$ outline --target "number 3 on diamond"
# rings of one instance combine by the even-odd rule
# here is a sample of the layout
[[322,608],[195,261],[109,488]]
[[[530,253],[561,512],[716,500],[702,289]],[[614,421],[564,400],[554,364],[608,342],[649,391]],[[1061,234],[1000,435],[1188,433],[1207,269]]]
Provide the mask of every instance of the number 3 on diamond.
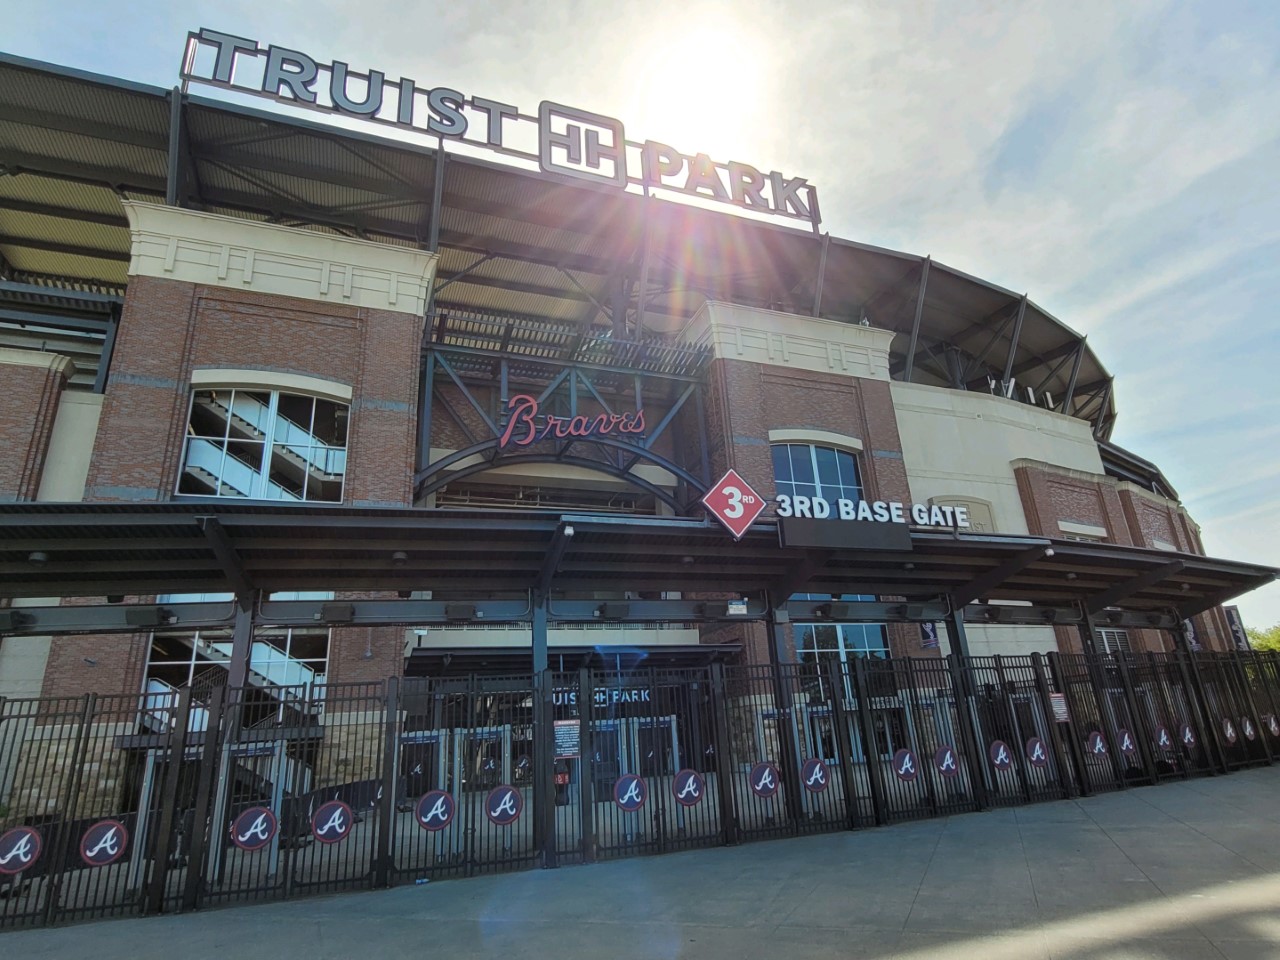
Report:
[[725,516],[731,519],[735,519],[741,517],[744,512],[742,491],[737,486],[727,485],[721,489],[721,493],[728,497],[729,501],[724,509]]

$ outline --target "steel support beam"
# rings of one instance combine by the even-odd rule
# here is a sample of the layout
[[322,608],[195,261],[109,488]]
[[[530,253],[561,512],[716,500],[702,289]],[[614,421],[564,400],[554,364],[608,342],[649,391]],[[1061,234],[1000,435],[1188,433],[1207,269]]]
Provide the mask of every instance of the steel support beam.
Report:
[[919,337],[931,260],[931,256],[926,258],[922,265],[916,305],[911,331],[904,375],[904,380],[908,382],[912,381],[916,353]]
[[1028,298],[1025,292],[1019,304],[1002,378],[1002,383],[1006,389],[1011,379],[1017,349],[1024,320]]
[[181,180],[183,174],[181,160],[183,114],[182,109],[182,91],[178,86],[169,91],[169,103],[170,107],[169,118],[166,188],[166,206],[179,206],[183,192]]
[[224,528],[215,516],[196,517],[196,522],[200,526],[222,569],[235,595],[237,604],[243,611],[252,609],[256,589]]
[[253,619],[252,610],[236,605],[231,658],[228,664],[228,686],[232,688],[242,687],[246,684],[252,651]]
[[961,608],[975,600],[979,599],[1011,577],[1042,558],[1054,556],[1052,548],[1048,543],[1023,551],[974,579],[967,584],[952,591],[951,598],[956,608]]
[[1181,571],[1187,564],[1182,559],[1167,563],[1129,579],[1116,584],[1101,592],[1087,597],[1084,602],[1085,610],[1090,614],[1097,614],[1109,606],[1115,605],[1139,591],[1153,586]]
[[818,268],[811,316],[818,317],[820,313],[825,283],[825,274],[831,235],[827,233],[822,236]]
[[535,602],[540,598],[545,602],[545,598],[549,596],[551,584],[563,558],[565,552],[574,535],[574,529],[571,523],[562,522],[558,528],[554,538],[548,550],[534,591]]

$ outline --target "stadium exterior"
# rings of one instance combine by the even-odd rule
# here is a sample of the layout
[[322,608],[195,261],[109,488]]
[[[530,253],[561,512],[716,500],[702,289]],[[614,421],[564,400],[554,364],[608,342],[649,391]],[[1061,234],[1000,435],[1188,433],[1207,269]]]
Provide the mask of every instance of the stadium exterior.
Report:
[[[816,190],[804,182],[644,144],[642,175],[594,181],[564,125],[540,111],[543,131],[579,170],[534,169],[514,147],[498,162],[440,141],[427,144],[3,56],[0,70],[0,598],[0,858],[42,846],[86,869],[17,872],[0,924],[199,904],[425,875],[636,852],[1041,799],[1270,761],[1280,742],[1278,665],[1245,650],[1223,604],[1276,576],[1271,568],[1205,557],[1197,527],[1159,468],[1109,441],[1117,416],[1112,379],[1081,336],[1023,296],[929,260],[821,234]],[[446,98],[437,119],[486,103],[489,117],[534,121],[489,100]],[[332,841],[323,828],[364,807],[370,815]],[[250,858],[270,812],[269,861]],[[129,834],[116,862],[106,822]],[[153,847],[182,851],[181,872]]]

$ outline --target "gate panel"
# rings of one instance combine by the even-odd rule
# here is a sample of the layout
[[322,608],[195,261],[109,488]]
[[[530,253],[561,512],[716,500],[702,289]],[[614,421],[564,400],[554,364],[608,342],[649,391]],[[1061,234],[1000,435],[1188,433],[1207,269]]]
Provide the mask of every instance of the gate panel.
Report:
[[855,781],[852,791],[847,790],[845,782],[846,768],[854,770],[853,764],[845,765],[842,753],[844,738],[838,735],[836,724],[847,721],[835,697],[847,698],[847,690],[832,688],[833,678],[838,684],[844,675],[825,670],[817,663],[782,665],[779,678],[790,712],[783,726],[792,747],[780,756],[780,763],[791,762],[791,771],[778,767],[783,784],[795,794],[794,808],[789,814],[797,833],[810,833],[844,829],[857,820],[859,813],[848,809],[847,798],[851,793],[856,802],[859,786]]
[[727,761],[719,773],[720,780],[730,779],[737,837],[745,840],[789,836],[795,829],[787,809],[798,800],[792,795],[798,788],[798,775],[788,779],[789,759],[797,753],[789,709],[778,707],[782,691],[776,674],[769,666],[741,666],[725,668],[725,690],[729,740]]
[[1228,769],[1237,769],[1269,762],[1268,750],[1257,732],[1260,722],[1252,702],[1251,693],[1239,655],[1228,653],[1192,653],[1200,677],[1207,710]]
[[1123,703],[1123,688],[1115,671],[1109,681],[1104,677],[1100,658],[1079,654],[1062,654],[1057,659],[1060,674],[1057,678],[1061,691],[1066,697],[1073,729],[1079,741],[1072,745],[1074,754],[1083,764],[1083,769],[1076,772],[1090,792],[1104,792],[1125,788],[1124,768],[1117,758],[1116,733],[1120,726],[1112,710],[1117,702]]

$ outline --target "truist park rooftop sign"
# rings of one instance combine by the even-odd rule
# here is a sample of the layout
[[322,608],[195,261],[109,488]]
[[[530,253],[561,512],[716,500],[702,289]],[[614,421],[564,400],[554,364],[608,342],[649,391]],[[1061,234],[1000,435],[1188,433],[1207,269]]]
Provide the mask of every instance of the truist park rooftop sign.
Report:
[[525,114],[519,106],[444,86],[426,86],[407,76],[393,79],[375,68],[360,73],[342,61],[320,61],[303,51],[209,30],[189,33],[181,73],[182,81],[213,85],[294,105],[358,118],[463,143],[536,163],[543,172],[627,189],[660,190],[731,204],[768,215],[804,220],[817,229],[820,219],[816,190],[805,180],[735,161],[719,162],[702,153],[687,154],[664,142],[627,140],[621,121],[592,112],[543,100],[534,114]]

